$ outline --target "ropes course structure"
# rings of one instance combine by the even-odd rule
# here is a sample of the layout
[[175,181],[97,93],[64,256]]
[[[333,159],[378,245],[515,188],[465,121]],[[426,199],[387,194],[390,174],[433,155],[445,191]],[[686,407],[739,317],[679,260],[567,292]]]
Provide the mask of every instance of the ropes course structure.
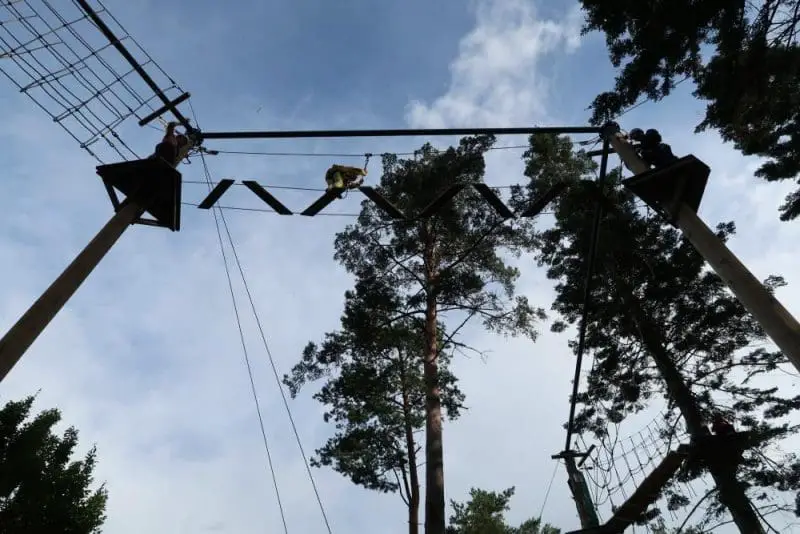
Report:
[[[682,424],[670,412],[662,412],[642,428],[630,434],[620,434],[620,424],[612,425],[608,434],[590,445],[582,435],[576,436],[574,445],[576,449],[591,451],[579,465],[588,487],[592,505],[600,520],[617,516],[625,504],[632,501],[638,489],[646,485],[648,476],[657,471],[682,444],[690,443],[692,437]],[[631,521],[630,532],[644,534],[662,534],[668,527],[680,531],[693,527],[704,533],[711,533],[731,522],[729,519],[715,517],[715,512],[707,513],[708,499],[717,490],[708,476],[691,479],[686,473],[684,464],[659,491],[657,497],[649,502],[645,510]],[[768,516],[793,510],[793,504],[771,497],[755,509],[765,522]]]
[[[598,445],[593,448],[596,453],[588,457],[582,465],[584,475],[589,482],[593,505],[597,511],[600,518],[614,515],[623,503],[627,502],[649,475],[665,460],[675,444],[689,442],[689,436],[685,431],[679,432],[677,438],[667,441],[663,436],[671,434],[672,429],[667,427],[664,417],[660,416],[649,423],[646,427],[631,435],[623,436],[619,435],[619,425],[613,425],[614,431],[600,440]],[[652,524],[663,525],[666,519],[671,525],[683,519],[667,504],[667,496],[663,496],[651,504],[641,517],[631,525],[631,532],[653,532]],[[682,483],[682,494],[697,497],[696,484]],[[588,450],[587,444],[583,436],[578,436],[576,440],[584,450]],[[678,483],[676,478],[664,487],[667,494],[670,484]],[[668,512],[667,518],[662,515],[664,510]]]
[[[765,306],[766,291],[751,284],[752,276],[696,215],[711,170],[694,156],[645,162],[615,122],[602,126],[363,130],[266,131],[202,131],[188,93],[166,74],[99,1],[0,0],[0,71],[101,164],[97,168],[115,213],[85,248],[0,341],[0,381],[5,377],[122,235],[131,225],[145,225],[180,231],[182,205],[212,212],[269,469],[284,532],[289,530],[241,324],[242,307],[233,290],[233,266],[240,277],[274,377],[327,532],[333,532],[320,492],[315,482],[224,212],[230,209],[270,211],[282,216],[357,216],[351,213],[323,213],[326,207],[350,191],[358,191],[396,221],[428,219],[458,194],[476,193],[496,211],[500,221],[536,217],[568,187],[560,182],[534,200],[517,214],[502,202],[497,189],[482,183],[453,185],[418,213],[404,213],[381,195],[379,189],[361,184],[341,186],[342,176],[354,173],[363,179],[371,154],[340,154],[238,151],[205,148],[207,140],[497,135],[569,134],[594,136],[579,145],[603,146],[587,153],[601,158],[596,184],[598,190],[586,259],[582,317],[579,329],[576,367],[564,450],[553,457],[564,461],[585,534],[616,534],[636,525],[671,482],[690,452],[688,444],[659,441],[659,426],[651,426],[631,437],[588,447],[574,431],[575,410],[585,348],[587,317],[590,313],[594,262],[603,210],[610,154],[616,153],[636,175],[622,183],[652,209],[682,230],[725,281],[735,280],[732,289],[791,360],[800,368],[800,337],[794,333],[791,315],[775,306],[773,297]],[[213,179],[206,158],[229,155],[364,158],[364,168],[334,165],[326,177],[327,189],[261,185],[253,180]],[[136,126],[157,129],[154,120],[167,125],[167,135],[151,155],[125,141]],[[270,209],[220,206],[219,201],[234,184],[244,186]],[[314,191],[322,194],[305,208],[290,208],[267,189]],[[205,181],[184,181],[177,165],[189,158],[201,162]],[[205,197],[195,203],[183,201],[183,184],[205,185]],[[591,479],[594,489],[586,498],[585,478]],[[164,147],[174,142],[174,153],[165,157]],[[600,526],[598,511],[612,515]],[[192,121],[178,108],[186,102]],[[494,150],[528,148],[521,145],[507,145]],[[186,132],[175,137],[172,131],[178,125]]]
[[[92,7],[84,0],[55,1],[47,0],[1,0],[0,5],[0,70],[22,93],[26,95],[98,162],[141,159],[142,154],[126,142],[125,137],[137,127],[136,122],[155,128],[150,122],[163,113],[165,104],[172,101],[184,101],[189,97],[144,50],[128,33],[99,0],[92,0]],[[98,28],[96,20],[115,37],[111,41]],[[125,50],[125,55],[120,54],[120,48]],[[134,61],[126,61],[126,55]]]

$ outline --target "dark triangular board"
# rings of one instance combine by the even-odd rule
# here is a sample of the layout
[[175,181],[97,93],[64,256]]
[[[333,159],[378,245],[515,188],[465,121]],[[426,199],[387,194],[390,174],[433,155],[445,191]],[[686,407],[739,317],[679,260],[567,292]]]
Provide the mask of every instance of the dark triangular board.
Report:
[[557,197],[567,186],[567,182],[558,182],[532,202],[530,206],[522,213],[518,216],[525,218],[534,217],[541,213],[545,207]]
[[145,159],[98,166],[97,171],[107,188],[112,187],[133,201],[140,203],[153,218],[157,225],[177,232],[180,228],[181,184],[181,173],[159,158],[149,158]]
[[250,180],[241,182],[249,189],[271,207],[277,213],[283,215],[293,215],[293,212],[290,210],[276,198],[268,192],[256,182]]
[[656,211],[663,212],[665,208],[681,203],[687,204],[694,212],[698,211],[710,173],[710,168],[704,163],[692,155],[687,155],[666,167],[651,170],[634,176],[623,181],[623,185]]
[[406,219],[406,215],[384,197],[377,192],[373,187],[363,186],[358,189],[377,206],[385,212],[391,217],[395,219]]
[[430,203],[427,207],[423,209],[419,216],[421,218],[425,218],[430,216],[441,209],[446,203],[455,197],[460,191],[464,189],[465,184],[455,184],[446,189],[441,195]]
[[591,527],[575,531],[570,531],[565,534],[620,534],[620,530],[614,530],[609,526],[604,524],[595,527]]
[[485,183],[473,183],[472,185],[485,200],[497,211],[499,215],[505,219],[515,218],[513,212],[504,204],[493,190]]
[[308,216],[314,216],[327,206],[342,193],[343,189],[331,189],[327,191],[311,205],[302,212],[301,215]]
[[234,183],[234,179],[222,179],[209,193],[207,197],[198,205],[198,209],[210,209]]

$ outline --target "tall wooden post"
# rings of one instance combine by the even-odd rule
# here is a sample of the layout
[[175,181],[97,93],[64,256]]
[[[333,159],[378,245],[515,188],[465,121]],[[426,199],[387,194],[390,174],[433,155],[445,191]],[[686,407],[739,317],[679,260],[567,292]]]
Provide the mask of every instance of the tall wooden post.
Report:
[[[101,166],[97,168],[98,174],[102,177],[116,212],[92,240],[0,340],[0,381],[2,381],[86,279],[131,224],[143,224],[168,228],[176,232],[180,225],[180,206],[181,174],[162,160],[153,158]],[[119,203],[115,189],[126,195],[125,201]],[[142,219],[144,212],[150,213],[154,219]]]
[[583,473],[579,470],[576,462],[576,458],[586,458],[594,447],[588,451],[581,453],[571,450],[566,450],[557,455],[552,456],[553,459],[563,459],[565,463],[568,479],[568,486],[575,502],[581,524],[582,529],[589,529],[599,526],[599,519],[593,502]]
[[26,351],[33,343],[127,229],[145,210],[135,202],[129,200],[121,208],[104,226],[91,241],[0,340],[0,381],[2,381]]
[[[627,167],[636,174],[641,174],[643,178],[630,187],[646,202],[666,213],[717,274],[723,279],[737,298],[762,327],[767,334],[796,368],[800,371],[800,324],[699,217],[696,212],[698,208],[687,203],[684,195],[693,188],[692,180],[698,180],[698,176],[689,176],[677,166],[673,172],[669,167],[654,173],[647,164],[639,157],[615,124],[611,123],[603,133]],[[709,168],[691,156],[687,156],[704,167]],[[646,177],[644,173],[653,173],[651,177]],[[699,195],[695,201],[699,205]]]
[[[673,173],[646,175],[652,172],[649,165],[642,160],[620,132],[618,126],[612,123],[604,134],[629,169],[642,177],[638,182],[635,176],[629,188],[639,195],[643,200],[668,216],[729,286],[736,295],[762,325],[767,333],[774,332],[783,343],[791,340],[793,319],[755,277],[745,268],[725,245],[703,222],[696,213],[703,189],[691,189],[691,176],[678,176]],[[643,341],[666,385],[670,396],[682,414],[693,442],[697,443],[710,433],[704,423],[693,394],[664,347],[654,341],[660,338],[655,331],[656,326],[648,321],[644,313],[636,304],[636,299],[632,297],[628,300],[632,316],[642,318],[638,322]],[[737,465],[724,465],[716,461],[708,461],[709,470],[719,490],[720,500],[729,510],[735,523],[743,534],[764,534],[764,528],[736,476]],[[798,356],[799,343],[792,348]],[[656,183],[646,184],[647,178]],[[692,200],[686,200],[693,194]]]

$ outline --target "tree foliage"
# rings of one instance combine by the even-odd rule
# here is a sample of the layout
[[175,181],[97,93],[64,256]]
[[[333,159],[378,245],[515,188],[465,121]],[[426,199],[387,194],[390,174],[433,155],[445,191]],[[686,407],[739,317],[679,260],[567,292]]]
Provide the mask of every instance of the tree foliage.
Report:
[[548,524],[543,525],[540,518],[529,519],[516,527],[508,525],[504,516],[510,508],[510,500],[516,489],[512,487],[500,492],[488,491],[474,488],[470,489],[470,500],[464,503],[460,503],[451,500],[453,514],[450,518],[447,534],[561,534],[560,530]]
[[[608,426],[650,406],[655,399],[666,398],[670,401],[666,434],[661,438],[675,442],[679,429],[676,419],[683,417],[686,425],[705,426],[714,413],[722,413],[742,429],[751,430],[764,439],[761,444],[746,453],[739,474],[756,499],[767,499],[765,490],[792,491],[800,490],[800,463],[794,455],[767,458],[767,447],[798,431],[784,419],[800,406],[800,397],[782,397],[776,388],[759,383],[759,378],[777,370],[786,360],[782,354],[765,349],[766,335],[716,275],[705,268],[704,260],[677,231],[639,209],[634,198],[619,186],[619,172],[614,172],[604,193],[607,200],[601,224],[585,347],[594,360],[585,391],[578,396],[579,410],[575,420],[575,432],[590,432],[599,438],[606,437]],[[556,296],[553,308],[562,317],[553,330],[562,330],[580,320],[590,228],[598,190],[593,174],[594,162],[574,151],[567,137],[532,136],[530,149],[525,155],[529,184],[513,193],[520,202],[563,179],[571,185],[555,204],[555,225],[539,233],[538,263],[546,268],[548,278],[556,281]],[[663,376],[651,357],[657,353],[673,363],[689,387],[699,418],[688,412],[668,395]],[[687,506],[688,500],[677,485],[671,485],[666,492],[671,508]],[[732,222],[717,226],[717,235],[725,240],[735,232]],[[683,473],[681,480],[690,480],[703,475],[703,469]],[[710,516],[721,512],[721,503],[711,498]],[[765,282],[772,288],[784,283],[779,277],[771,277]]]
[[[358,281],[354,290],[346,292],[341,330],[327,334],[321,346],[309,342],[301,360],[284,379],[294,397],[306,382],[325,379],[325,383],[313,398],[325,406],[324,421],[335,424],[336,432],[317,453],[311,464],[317,467],[329,466],[350,479],[353,483],[374,491],[399,492],[409,511],[410,532],[416,532],[420,494],[418,472],[420,447],[416,436],[425,425],[425,391],[422,364],[423,339],[418,326],[409,318],[390,320],[396,313],[390,288],[381,285],[381,280],[372,278]],[[447,417],[454,419],[460,414],[464,397],[448,367],[451,356],[440,329],[439,380],[442,402]]]
[[[771,181],[797,178],[800,174],[800,47],[798,40],[800,18],[800,0],[767,0],[756,5],[744,0],[680,0],[641,2],[622,0],[580,0],[586,14],[585,31],[599,30],[605,33],[612,64],[618,69],[614,91],[601,93],[592,104],[594,123],[600,123],[618,114],[643,96],[658,100],[669,94],[680,81],[690,78],[696,85],[695,96],[708,102],[705,116],[696,129],[717,128],[724,140],[734,143],[743,154],[769,158],[755,174]],[[780,211],[782,220],[795,219],[800,213],[800,189],[788,196]]]
[[[458,146],[439,152],[426,143],[412,160],[385,154],[379,192],[410,218],[396,222],[371,202],[365,200],[356,223],[348,226],[335,240],[335,257],[355,279],[355,289],[347,293],[341,331],[327,335],[322,347],[309,346],[287,381],[295,394],[303,382],[327,379],[316,399],[331,407],[325,418],[336,422],[338,432],[320,452],[320,463],[329,462],[355,482],[380,491],[393,491],[406,485],[401,476],[393,482],[385,474],[395,471],[415,448],[406,439],[403,453],[393,456],[393,446],[403,441],[403,424],[416,431],[425,428],[426,533],[442,534],[445,522],[442,434],[442,412],[456,417],[463,398],[447,365],[453,352],[480,352],[463,340],[463,327],[476,320],[493,332],[536,338],[536,321],[544,317],[543,310],[532,307],[524,297],[515,294],[519,271],[501,255],[529,250],[534,244],[529,231],[518,231],[505,224],[489,204],[468,187],[445,205],[432,217],[417,216],[450,186],[483,181],[484,153],[494,144],[494,137],[481,136],[462,139]],[[398,402],[407,391],[410,409],[404,412]]]
[[93,447],[82,460],[72,461],[73,452],[78,443],[78,432],[70,426],[61,437],[53,433],[53,428],[62,418],[57,409],[46,410],[30,418],[34,397],[29,397],[19,402],[8,402],[0,411],[0,534],[29,534],[59,532],[74,534],[98,534],[105,519],[107,496],[106,488],[91,489],[97,453]]

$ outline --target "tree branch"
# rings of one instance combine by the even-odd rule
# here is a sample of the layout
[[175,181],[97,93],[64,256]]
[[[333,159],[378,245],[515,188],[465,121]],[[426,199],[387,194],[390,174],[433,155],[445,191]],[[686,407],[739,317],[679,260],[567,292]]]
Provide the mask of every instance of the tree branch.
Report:
[[[402,484],[397,472],[396,468],[392,470],[397,482],[399,490],[398,492],[401,498],[407,507],[410,506],[410,502],[406,495],[410,495],[408,484],[406,477],[405,469],[401,467],[401,471],[403,475],[403,479]],[[404,495],[404,488],[406,493]]]
[[440,274],[452,269],[464,261],[475,249],[505,221],[505,219],[500,219],[493,225],[474,243],[468,248],[455,260],[452,263],[440,270]]
[[684,520],[678,528],[675,534],[681,534],[682,530],[689,520],[694,513],[705,500],[710,496],[714,494],[717,490],[715,487],[706,493],[694,506],[689,512]]
[[[396,258],[392,253],[386,252],[387,256],[398,266],[405,271],[415,279],[423,288],[426,287],[426,282],[417,274],[412,271],[403,263]],[[384,248],[384,247],[374,236],[370,235],[369,236],[379,247]]]
[[472,312],[449,334],[446,337],[442,345],[442,350],[446,346],[452,343],[455,337],[475,315],[477,312]]

